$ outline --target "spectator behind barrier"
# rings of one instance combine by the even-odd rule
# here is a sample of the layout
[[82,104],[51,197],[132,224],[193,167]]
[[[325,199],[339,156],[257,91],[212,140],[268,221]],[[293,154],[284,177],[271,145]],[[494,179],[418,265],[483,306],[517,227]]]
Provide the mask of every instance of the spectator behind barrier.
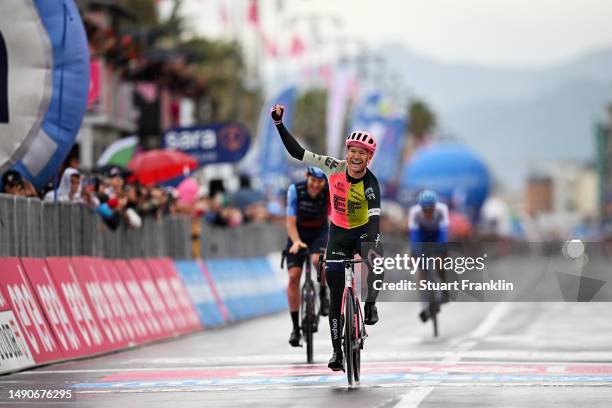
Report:
[[6,194],[28,197],[38,197],[35,189],[31,183],[27,180],[23,178],[19,172],[15,170],[9,170],[3,174],[2,179],[2,192]]
[[83,191],[83,178],[77,169],[68,167],[63,173],[57,193],[53,190],[46,193],[43,201],[50,202],[56,201],[56,196],[58,202],[66,202],[76,204],[84,204],[95,209],[100,203],[91,191]]

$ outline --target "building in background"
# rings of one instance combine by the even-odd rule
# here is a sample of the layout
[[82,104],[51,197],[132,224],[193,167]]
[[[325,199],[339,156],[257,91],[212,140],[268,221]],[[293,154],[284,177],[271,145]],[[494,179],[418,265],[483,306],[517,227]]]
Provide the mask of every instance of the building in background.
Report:
[[571,236],[575,229],[585,225],[591,225],[598,215],[598,202],[597,173],[592,163],[571,160],[548,163],[540,166],[537,175],[531,176],[528,180],[525,195],[525,211],[530,217],[542,237],[558,238]]
[[129,135],[137,135],[141,146],[145,148],[159,147],[162,133],[172,126],[188,126],[193,124],[197,103],[205,91],[204,81],[199,77],[183,53],[172,49],[162,49],[157,44],[159,38],[164,34],[137,24],[139,16],[136,11],[125,6],[119,1],[109,0],[103,1],[77,0],[87,34],[90,51],[90,86],[87,112],[77,139],[81,168],[92,168],[104,149],[119,138]]
[[552,212],[553,206],[553,184],[552,180],[549,176],[539,175],[534,175],[529,177],[526,188],[525,197],[525,209],[527,213],[533,217],[537,216],[540,214]]
[[596,164],[598,195],[598,214],[603,225],[610,225],[612,222],[612,102],[607,109],[607,117],[602,121],[596,124],[595,132],[596,144]]

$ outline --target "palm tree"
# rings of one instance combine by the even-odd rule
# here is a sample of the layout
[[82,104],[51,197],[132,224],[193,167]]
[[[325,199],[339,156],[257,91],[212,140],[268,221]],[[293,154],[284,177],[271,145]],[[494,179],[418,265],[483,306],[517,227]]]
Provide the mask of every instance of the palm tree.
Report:
[[416,98],[411,103],[408,110],[409,133],[414,137],[417,144],[422,143],[426,137],[437,125],[437,120],[435,114],[425,102]]

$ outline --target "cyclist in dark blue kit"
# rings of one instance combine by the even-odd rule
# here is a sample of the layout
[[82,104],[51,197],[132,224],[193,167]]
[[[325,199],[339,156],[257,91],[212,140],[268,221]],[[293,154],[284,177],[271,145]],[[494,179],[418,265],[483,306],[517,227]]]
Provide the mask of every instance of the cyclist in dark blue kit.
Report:
[[[289,280],[287,292],[289,306],[293,327],[289,340],[290,344],[294,347],[300,346],[301,334],[299,324],[300,290],[299,285],[306,254],[299,249],[308,248],[310,252],[320,251],[324,252],[327,245],[329,226],[328,222],[329,200],[329,193],[325,173],[316,167],[308,165],[306,173],[306,180],[290,185],[287,194],[287,213],[286,224],[288,235],[288,239],[286,251]],[[320,315],[327,316],[329,312],[329,298],[325,278],[322,274],[320,289]],[[319,254],[313,254],[312,261],[316,269],[319,261]]]

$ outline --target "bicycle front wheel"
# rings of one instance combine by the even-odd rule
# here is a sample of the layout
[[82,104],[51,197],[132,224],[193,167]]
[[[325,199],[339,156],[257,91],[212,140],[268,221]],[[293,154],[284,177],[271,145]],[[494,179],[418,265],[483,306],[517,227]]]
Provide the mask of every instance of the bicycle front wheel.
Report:
[[315,315],[315,290],[312,282],[308,282],[311,284],[305,283],[302,292],[302,330],[306,344],[307,360],[308,364],[313,362],[313,335],[316,316]]
[[353,295],[351,290],[347,290],[347,294],[345,299],[344,310],[344,358],[346,362],[347,372],[347,378],[349,386],[352,386],[354,381],[354,368],[355,361],[353,357],[353,344],[354,344],[352,339],[354,331],[354,304]]

